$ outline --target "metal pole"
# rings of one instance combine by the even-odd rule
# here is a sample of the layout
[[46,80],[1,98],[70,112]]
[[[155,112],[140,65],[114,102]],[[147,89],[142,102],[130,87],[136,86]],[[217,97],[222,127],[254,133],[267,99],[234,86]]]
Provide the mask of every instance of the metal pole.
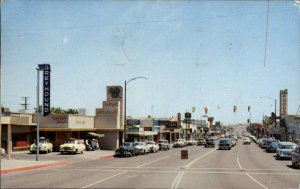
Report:
[[126,113],[126,87],[127,83],[125,79],[124,88],[124,142],[126,142],[127,141],[126,136],[126,128],[127,124]]
[[39,160],[38,155],[39,157],[39,133],[40,119],[39,121],[40,116],[39,101],[39,71],[40,71],[37,67],[37,110],[36,114],[37,124],[36,142],[36,160],[37,162]]

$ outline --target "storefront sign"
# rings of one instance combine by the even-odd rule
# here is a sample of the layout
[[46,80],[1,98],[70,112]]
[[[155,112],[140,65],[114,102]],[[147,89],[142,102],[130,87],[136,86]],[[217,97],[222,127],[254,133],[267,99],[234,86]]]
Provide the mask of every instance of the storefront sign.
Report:
[[285,115],[289,114],[288,113],[288,93],[286,88],[285,90],[281,90],[280,93],[280,116]]
[[38,65],[40,70],[43,70],[43,116],[45,116],[49,115],[50,111],[50,74],[51,68],[49,64],[41,64],[39,65]]
[[177,128],[177,121],[173,121],[163,120],[158,120],[158,125],[161,125],[159,126],[163,125],[170,128]]
[[136,125],[140,125],[140,120],[135,120],[127,119],[127,125],[131,125],[132,126]]

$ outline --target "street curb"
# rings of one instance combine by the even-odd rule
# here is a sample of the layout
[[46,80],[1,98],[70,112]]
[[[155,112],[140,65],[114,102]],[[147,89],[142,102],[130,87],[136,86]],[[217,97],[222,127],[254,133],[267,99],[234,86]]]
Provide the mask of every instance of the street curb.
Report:
[[104,156],[99,157],[103,159],[106,158],[113,158],[115,156],[113,155],[108,155]]
[[51,166],[61,165],[68,164],[65,162],[59,162],[55,163],[45,164],[42,165],[30,166],[15,168],[3,170],[0,171],[0,174],[4,174],[12,172],[27,170],[37,169],[39,168],[43,168]]

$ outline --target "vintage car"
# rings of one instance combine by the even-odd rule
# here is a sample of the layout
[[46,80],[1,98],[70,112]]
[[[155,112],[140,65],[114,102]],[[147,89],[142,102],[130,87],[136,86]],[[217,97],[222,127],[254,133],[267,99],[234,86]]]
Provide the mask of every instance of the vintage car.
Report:
[[60,145],[59,152],[60,150],[61,154],[66,153],[72,153],[77,154],[75,153],[80,153],[82,154],[85,149],[85,144],[84,146],[83,142],[82,142],[77,139],[71,138],[67,140],[63,143],[65,144]]
[[197,145],[197,141],[193,140],[188,140],[187,143],[187,145]]
[[122,146],[119,148],[115,150],[115,156],[117,157],[132,156],[137,155],[139,154],[139,150],[135,147],[134,143],[130,142],[124,142]]
[[158,152],[159,150],[159,146],[156,142],[152,141],[148,141],[147,140],[146,145],[149,146],[149,152],[154,153]]
[[185,139],[176,139],[175,144],[174,142],[173,147],[176,147],[174,148],[178,147],[182,147],[186,146],[186,142]]
[[213,139],[207,139],[204,145],[205,145],[205,148],[211,147],[215,147],[215,143]]
[[291,159],[291,157],[292,151],[296,148],[296,144],[291,142],[279,142],[278,147],[276,151],[276,155],[278,159]]
[[218,146],[219,150],[225,149],[229,149],[230,151],[231,147],[231,139],[227,138],[224,138],[220,139]]
[[145,144],[147,143],[143,142],[135,142],[134,144],[137,149],[138,149],[140,155],[141,154],[148,154],[149,152],[150,147]]
[[171,148],[169,143],[168,140],[160,140],[158,141],[159,149],[160,150],[169,150]]
[[[53,151],[53,144],[49,142],[49,140],[44,137],[40,137],[38,147],[39,145],[39,152],[49,153]],[[36,153],[37,150],[36,141],[35,139],[34,142],[30,147],[30,152],[32,153]]]
[[197,142],[197,144],[198,146],[203,145],[205,145],[206,141],[205,143],[205,139],[199,139]]
[[243,139],[243,144],[251,144],[251,142],[250,138],[246,137]]
[[292,166],[296,168],[300,169],[300,144],[298,144],[294,150],[293,150],[291,155],[292,161]]

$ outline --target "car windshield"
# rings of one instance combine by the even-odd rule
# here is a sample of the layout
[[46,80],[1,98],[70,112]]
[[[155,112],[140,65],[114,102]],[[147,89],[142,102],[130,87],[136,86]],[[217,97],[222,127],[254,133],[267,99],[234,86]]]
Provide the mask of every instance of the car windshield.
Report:
[[231,142],[228,140],[220,140],[219,143],[222,144],[226,144]]
[[67,140],[66,139],[65,144],[75,144],[75,140]]
[[127,142],[122,144],[124,145],[122,146],[128,146],[126,147],[132,146],[132,143]]
[[156,142],[151,142],[149,141],[145,144],[154,145],[155,143]]
[[295,145],[282,145],[282,147],[280,148],[285,149],[294,149],[295,147]]

